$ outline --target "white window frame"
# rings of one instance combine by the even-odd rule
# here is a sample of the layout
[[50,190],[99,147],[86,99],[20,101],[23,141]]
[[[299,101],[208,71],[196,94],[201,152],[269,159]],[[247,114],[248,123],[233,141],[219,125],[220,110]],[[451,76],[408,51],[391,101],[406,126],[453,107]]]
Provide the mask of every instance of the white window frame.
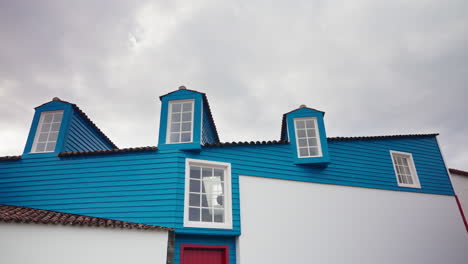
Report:
[[[420,188],[421,188],[420,182],[419,179],[414,162],[414,161],[413,157],[411,153],[396,151],[390,150],[390,154],[393,166],[396,179],[397,182],[399,187]],[[410,171],[413,184],[409,184],[401,183],[398,178],[398,174],[396,166],[394,159],[394,156],[402,156],[408,160],[409,169]]]
[[[232,196],[231,189],[232,191],[231,176],[231,164],[229,163],[220,162],[204,160],[192,159],[186,158],[185,175],[184,207],[184,227],[209,228],[228,229],[232,229]],[[190,166],[210,167],[224,170],[224,213],[225,211],[224,219],[224,223],[219,223],[196,221],[189,221],[189,196],[190,174]]]
[[[298,158],[309,158],[322,157],[323,155],[321,144],[320,136],[320,132],[318,126],[317,118],[315,117],[301,117],[299,118],[294,118],[293,120],[294,130],[296,141],[296,146],[297,154]],[[313,156],[300,156],[299,142],[298,137],[296,124],[296,120],[312,120],[314,124],[316,132],[317,145],[318,149],[318,154]]]
[[[168,108],[167,126],[166,135],[166,144],[180,144],[191,143],[193,142],[194,132],[194,111],[195,103],[194,99],[187,99],[183,100],[175,100],[169,101]],[[177,103],[187,103],[185,102],[190,102],[192,103],[192,107],[191,112],[192,113],[191,118],[191,128],[192,126],[190,141],[188,142],[171,142],[170,138],[171,134],[172,120],[172,104]]]
[[[53,111],[46,111],[42,112],[37,126],[35,135],[31,149],[30,153],[50,153],[55,152],[57,145],[58,140],[60,133],[60,129],[62,125],[64,112],[63,110],[57,110]],[[56,132],[58,133],[57,138],[55,142],[55,145],[54,150],[48,151],[36,151],[39,138],[44,122],[45,114],[50,114],[52,113],[62,113],[62,117],[60,121],[59,130]],[[50,134],[50,130],[48,133]],[[50,141],[46,141],[47,143]]]

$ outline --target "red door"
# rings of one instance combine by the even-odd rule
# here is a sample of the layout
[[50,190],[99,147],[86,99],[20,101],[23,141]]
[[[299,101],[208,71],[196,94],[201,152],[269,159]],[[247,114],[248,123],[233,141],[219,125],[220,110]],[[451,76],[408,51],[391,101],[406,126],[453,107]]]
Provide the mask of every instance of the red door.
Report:
[[201,245],[181,245],[181,264],[228,264],[228,246],[223,246]]

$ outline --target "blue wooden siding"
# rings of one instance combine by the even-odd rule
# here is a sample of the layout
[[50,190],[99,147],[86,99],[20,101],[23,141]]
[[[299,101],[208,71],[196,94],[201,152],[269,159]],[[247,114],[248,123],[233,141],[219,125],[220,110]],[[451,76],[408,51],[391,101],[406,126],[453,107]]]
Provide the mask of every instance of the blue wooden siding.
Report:
[[[29,155],[28,159],[0,162],[0,203],[80,214],[175,228],[178,234],[196,234],[239,235],[241,231],[239,198],[239,175],[247,175],[310,182],[403,191],[453,195],[453,191],[435,137],[420,137],[418,138],[404,138],[344,141],[329,141],[330,163],[327,167],[294,164],[294,155],[288,144],[205,147],[199,152],[172,150],[160,150],[156,152],[140,153],[128,153],[94,156],[80,156],[64,158]],[[199,159],[232,163],[233,230],[228,230],[193,228],[183,228],[185,165],[185,158]],[[422,189],[398,187],[389,150],[412,152]]]
[[98,150],[103,150],[112,149],[112,147],[103,137],[87,124],[80,115],[75,112],[71,117],[70,124],[67,133],[66,137],[63,152],[87,151]]
[[175,238],[174,264],[180,264],[180,245],[184,244],[207,245],[224,245],[229,246],[229,264],[236,264],[236,242],[235,237],[221,236],[212,237],[214,236],[201,236],[181,235],[177,234]]
[[[202,126],[202,136],[201,141],[202,139],[202,144],[211,143],[216,143],[215,131],[212,123],[210,117],[209,119],[208,111],[206,108],[203,109]],[[204,103],[203,105],[204,107],[206,107]]]

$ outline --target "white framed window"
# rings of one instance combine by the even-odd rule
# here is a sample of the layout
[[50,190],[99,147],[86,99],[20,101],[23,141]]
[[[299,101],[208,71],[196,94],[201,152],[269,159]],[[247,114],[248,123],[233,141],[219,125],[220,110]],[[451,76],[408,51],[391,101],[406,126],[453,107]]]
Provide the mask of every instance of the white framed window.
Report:
[[193,127],[194,105],[194,99],[184,100],[171,101],[169,102],[168,123],[166,143],[170,144],[181,143],[189,143],[193,141]]
[[191,159],[186,159],[185,186],[184,213],[184,227],[215,228],[232,229],[232,211],[231,188],[231,167],[230,163],[217,162],[211,161]]
[[398,182],[398,186],[403,187],[421,188],[419,180],[416,169],[414,163],[413,158],[411,153],[402,152],[394,151],[390,151],[397,181]]
[[35,136],[32,148],[32,153],[37,153],[54,152],[55,149],[63,115],[63,109],[58,111],[52,111],[42,112],[40,118],[39,123],[37,127]]
[[320,157],[322,156],[322,152],[319,134],[317,122],[317,117],[306,117],[304,118],[295,118],[294,120],[297,150],[299,158]]

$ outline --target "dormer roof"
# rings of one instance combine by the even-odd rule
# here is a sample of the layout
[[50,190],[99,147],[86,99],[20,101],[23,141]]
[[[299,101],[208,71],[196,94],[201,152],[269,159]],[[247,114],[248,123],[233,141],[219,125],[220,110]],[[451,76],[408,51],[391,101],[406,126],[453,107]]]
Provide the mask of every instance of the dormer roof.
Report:
[[285,141],[288,140],[287,135],[287,127],[286,116],[291,113],[298,111],[303,111],[303,109],[313,110],[311,111],[322,113],[322,117],[325,113],[325,112],[312,108],[308,107],[305,105],[300,105],[299,107],[284,114],[283,113],[282,122],[280,139],[281,141]]
[[110,145],[114,149],[118,149],[118,147],[100,130],[92,120],[88,117],[86,113],[83,112],[76,104],[65,101],[57,97],[54,97],[51,101],[47,102],[36,107],[34,108],[37,109],[53,102],[59,102],[71,105],[74,111],[93,129]]

